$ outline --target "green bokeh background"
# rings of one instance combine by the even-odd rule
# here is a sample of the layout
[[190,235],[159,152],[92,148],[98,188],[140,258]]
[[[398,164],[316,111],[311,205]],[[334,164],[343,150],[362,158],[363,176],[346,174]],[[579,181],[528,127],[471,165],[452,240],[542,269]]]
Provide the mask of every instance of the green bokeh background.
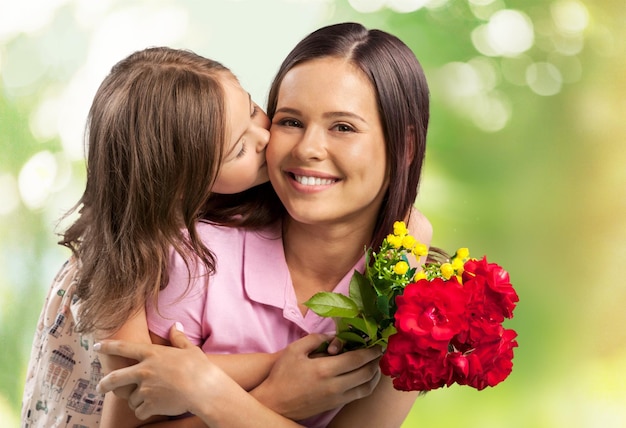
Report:
[[[401,13],[384,6],[373,12],[358,12],[353,6],[363,2],[301,0],[130,1],[98,2],[97,12],[85,13],[90,2],[66,1],[12,3],[0,2],[0,111],[0,415],[1,426],[17,426],[22,389],[33,331],[50,280],[67,253],[56,245],[55,222],[78,198],[84,182],[84,163],[67,149],[82,144],[56,130],[54,119],[43,133],[46,101],[57,98],[79,77],[90,73],[98,83],[108,67],[134,49],[159,43],[188,48],[220,60],[234,70],[259,103],[263,103],[272,75],[285,53],[305,34],[326,23],[352,20],[393,32],[409,44],[423,64],[431,86],[432,114],[426,165],[418,205],[434,224],[434,245],[451,250],[467,245],[475,256],[485,254],[508,270],[521,299],[514,318],[506,325],[519,333],[512,374],[502,385],[479,392],[469,388],[453,387],[431,392],[417,401],[405,427],[626,427],[626,289],[622,270],[626,267],[626,2],[622,0],[473,0],[439,1],[442,6]],[[510,58],[482,55],[472,43],[472,32],[502,8],[520,11],[533,23],[534,45],[516,59],[554,64],[562,79],[557,92],[539,95],[529,85],[506,78]],[[481,97],[450,96],[450,64],[486,64],[490,81],[479,93],[498,98],[508,114],[504,128],[484,130],[495,122],[475,120],[488,106]],[[562,35],[554,24],[556,10],[563,5],[586,13],[586,25],[579,33]],[[155,15],[163,11],[166,24],[176,10],[187,17],[182,28],[159,27]],[[34,155],[42,152],[57,168],[27,168]],[[19,183],[28,177],[30,183],[45,196],[33,203]],[[94,86],[83,90],[87,104],[72,121],[82,127]],[[559,55],[557,47],[564,37],[580,47]],[[66,110],[76,98],[61,98],[52,115]],[[83,66],[103,56],[100,68]],[[143,20],[120,19],[129,11]],[[118,46],[104,56],[102,46]],[[154,32],[147,34],[144,25],[154,25]],[[460,90],[468,87],[463,74]],[[19,10],[31,7],[27,17]],[[524,69],[513,70],[523,77]]]

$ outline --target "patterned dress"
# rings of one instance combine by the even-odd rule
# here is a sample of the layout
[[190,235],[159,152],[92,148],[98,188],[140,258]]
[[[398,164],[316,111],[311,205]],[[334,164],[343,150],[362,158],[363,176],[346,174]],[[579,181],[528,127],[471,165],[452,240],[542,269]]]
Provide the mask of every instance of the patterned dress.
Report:
[[102,367],[97,355],[93,350],[93,338],[76,333],[74,329],[77,308],[75,290],[79,263],[72,257],[63,266],[54,279],[40,316],[34,338],[23,396],[21,422],[23,428],[40,427],[63,427],[72,428],[97,427],[100,421],[104,395],[96,393],[96,386],[103,376]]

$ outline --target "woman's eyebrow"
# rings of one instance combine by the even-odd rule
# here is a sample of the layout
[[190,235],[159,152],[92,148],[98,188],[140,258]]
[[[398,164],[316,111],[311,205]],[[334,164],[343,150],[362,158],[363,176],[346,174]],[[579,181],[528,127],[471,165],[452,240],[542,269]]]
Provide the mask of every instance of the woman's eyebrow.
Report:
[[[323,117],[333,119],[340,118],[344,118],[346,117],[355,119],[360,121],[364,123],[368,122],[361,116],[357,114],[352,112],[340,111],[334,111],[332,112],[327,112],[323,114]],[[275,114],[278,113],[298,115],[302,115],[301,111],[297,109],[289,107],[283,107],[276,110]]]

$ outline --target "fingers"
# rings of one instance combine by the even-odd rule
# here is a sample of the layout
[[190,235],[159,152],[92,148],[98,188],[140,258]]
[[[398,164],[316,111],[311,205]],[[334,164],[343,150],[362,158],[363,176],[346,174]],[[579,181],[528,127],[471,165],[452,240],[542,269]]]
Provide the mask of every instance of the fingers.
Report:
[[367,380],[361,383],[357,382],[357,386],[356,386],[346,392],[350,397],[351,400],[356,400],[370,395],[374,390],[378,384],[380,380],[382,375],[377,363],[369,372],[373,375],[369,379],[367,374],[363,377]]
[[331,340],[332,336],[324,334],[316,333],[312,333],[294,342],[290,346],[295,350],[300,353],[307,355],[319,351],[320,347]]
[[134,366],[118,369],[108,374],[101,379],[96,388],[98,392],[103,394],[128,385],[133,385],[138,383],[140,379],[137,375],[137,370],[135,370]]
[[99,353],[103,354],[119,356],[139,361],[143,360],[147,355],[151,345],[135,343],[117,340],[104,340],[104,341],[94,344],[94,350]]
[[184,349],[196,346],[190,342],[186,335],[184,334],[184,330],[182,324],[177,322],[171,327],[169,337],[173,347]]
[[378,361],[382,354],[380,347],[374,347],[370,348],[362,349],[347,352],[334,356],[328,357],[333,359],[336,365],[336,374],[343,374],[358,370],[369,364],[375,363],[374,366],[378,368]]

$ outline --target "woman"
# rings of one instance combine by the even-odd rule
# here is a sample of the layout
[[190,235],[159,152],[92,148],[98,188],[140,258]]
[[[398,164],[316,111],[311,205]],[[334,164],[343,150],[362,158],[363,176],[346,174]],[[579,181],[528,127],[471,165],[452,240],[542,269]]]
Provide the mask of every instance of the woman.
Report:
[[[230,353],[253,352],[275,352],[305,334],[333,331],[332,320],[319,318],[302,304],[318,291],[337,291],[346,293],[353,269],[363,270],[365,246],[377,247],[391,230],[394,221],[408,218],[416,196],[424,154],[429,112],[428,89],[422,69],[411,50],[396,37],[378,30],[367,30],[359,24],[346,23],[329,26],[313,32],[297,45],[284,61],[270,90],[268,113],[272,119],[271,136],[267,151],[268,170],[271,182],[284,207],[284,215],[274,226],[258,231],[199,225],[198,232],[221,262],[207,284],[187,276],[180,263],[173,263],[169,285],[160,293],[157,307],[148,307],[148,323],[155,342],[165,343],[172,320],[180,321],[193,344],[201,344],[205,352]],[[381,379],[373,393],[369,396],[301,421],[306,426],[399,426],[412,406],[417,394],[394,391],[390,379]],[[267,379],[252,392],[261,402],[280,412],[266,389],[285,367],[273,368]],[[415,238],[426,244],[430,243],[431,227],[425,218],[410,219]],[[139,387],[131,398],[131,406],[143,402],[150,394]],[[184,285],[191,281],[190,291]]]

